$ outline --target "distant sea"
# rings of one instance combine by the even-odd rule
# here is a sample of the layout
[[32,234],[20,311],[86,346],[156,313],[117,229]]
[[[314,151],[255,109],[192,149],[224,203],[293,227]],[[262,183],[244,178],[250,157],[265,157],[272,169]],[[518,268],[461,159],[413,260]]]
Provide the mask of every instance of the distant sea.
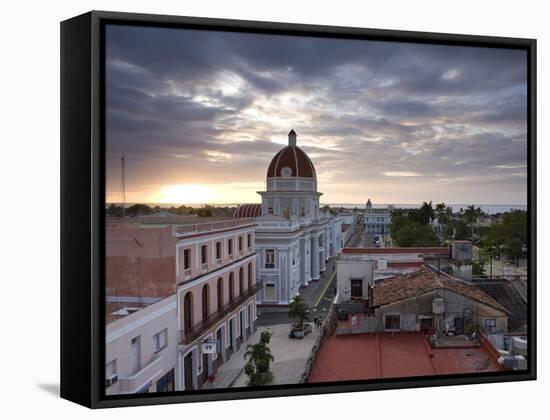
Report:
[[[518,210],[527,211],[527,205],[509,204],[474,204],[476,208],[480,207],[482,211],[488,214],[494,214],[507,212],[511,210]],[[341,207],[349,209],[357,208],[361,209],[365,208],[365,203],[321,203],[321,207],[327,204],[332,207]],[[177,203],[143,203],[152,207],[157,206],[164,208],[174,207],[178,207],[182,205]],[[407,209],[420,208],[422,204],[415,203],[417,204],[391,204],[395,208]],[[461,208],[466,209],[471,204],[445,204],[453,209],[453,212],[459,212]],[[217,204],[209,204],[214,207],[235,207],[241,203],[219,203]],[[193,204],[187,203],[184,205],[191,207],[199,208],[204,206],[204,204]],[[387,207],[388,204],[374,204],[373,207],[381,209]],[[131,205],[134,203],[126,203],[126,207]],[[432,204],[434,208],[436,204],[434,201]],[[119,205],[121,203],[115,203]]]
[[[527,205],[507,204],[474,204],[475,208],[479,207],[484,212],[488,214],[494,214],[507,212],[511,210],[518,210],[527,211]],[[353,208],[357,207],[360,208],[365,206],[364,204],[340,203],[335,203],[328,206],[335,207]],[[423,204],[391,204],[394,208],[409,209],[420,208]],[[461,208],[465,210],[467,207],[472,205],[473,203],[468,204],[446,204],[447,206],[452,208],[454,212],[459,212]],[[385,208],[389,204],[373,204],[373,208]],[[433,202],[432,205],[434,208],[437,203]]]

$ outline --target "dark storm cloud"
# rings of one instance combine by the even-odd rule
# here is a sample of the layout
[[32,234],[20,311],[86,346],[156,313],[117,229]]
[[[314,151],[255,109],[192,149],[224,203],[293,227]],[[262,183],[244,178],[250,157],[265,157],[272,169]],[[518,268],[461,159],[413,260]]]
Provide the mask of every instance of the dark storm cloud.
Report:
[[[526,163],[526,64],[524,52],[515,50],[457,47],[349,40],[119,26],[109,26],[107,30],[107,134],[109,190],[117,191],[117,167],[122,150],[134,164],[133,182],[138,190],[140,184],[187,183],[191,173],[204,175],[204,183],[262,181],[269,161],[286,139],[286,132],[293,127],[298,131],[299,143],[315,162],[321,182],[359,184],[361,179],[382,183],[398,177],[406,185],[410,178],[421,177],[427,200],[432,184],[453,182],[476,182],[486,185],[494,200],[525,201],[524,189],[518,181]],[[497,196],[501,185],[516,185],[516,194]]]

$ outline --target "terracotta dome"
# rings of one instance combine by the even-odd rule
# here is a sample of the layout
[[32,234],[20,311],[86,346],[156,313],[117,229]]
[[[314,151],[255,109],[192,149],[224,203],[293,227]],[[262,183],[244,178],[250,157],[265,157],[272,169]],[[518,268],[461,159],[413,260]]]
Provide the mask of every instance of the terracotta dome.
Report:
[[305,152],[296,145],[296,134],[294,130],[289,131],[289,145],[280,150],[273,158],[268,168],[267,178],[280,177],[299,177],[316,179],[316,174],[314,166],[312,162]]
[[260,216],[261,212],[261,204],[240,204],[236,209],[233,215],[233,218],[254,218]]

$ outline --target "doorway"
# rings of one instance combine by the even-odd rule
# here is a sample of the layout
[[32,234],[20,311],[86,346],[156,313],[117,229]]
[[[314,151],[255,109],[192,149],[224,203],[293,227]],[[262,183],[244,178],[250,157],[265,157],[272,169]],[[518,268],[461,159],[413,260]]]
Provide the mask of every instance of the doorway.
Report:
[[208,364],[209,358],[207,353],[202,353],[202,381],[204,384],[207,380],[210,373]]
[[223,360],[223,356],[222,353],[223,349],[222,342],[222,328],[219,328],[216,333],[217,351],[217,357],[219,360]]
[[240,336],[241,340],[243,340],[245,339],[244,334],[244,324],[245,326],[244,318],[245,312],[243,311],[241,311],[239,315],[240,327]]
[[192,352],[190,352],[185,356],[184,361],[184,383],[185,389],[186,391],[191,390],[193,390],[193,367]]
[[131,340],[131,351],[132,363],[133,373],[137,373],[141,368],[141,355],[140,336],[137,336]]
[[229,350],[231,354],[234,350],[234,345],[235,329],[234,320],[232,317],[229,322]]
[[433,318],[424,318],[420,319],[420,331],[426,334],[430,332],[432,330],[433,326]]
[[464,318],[455,318],[454,321],[455,331],[455,335],[459,335],[464,334]]

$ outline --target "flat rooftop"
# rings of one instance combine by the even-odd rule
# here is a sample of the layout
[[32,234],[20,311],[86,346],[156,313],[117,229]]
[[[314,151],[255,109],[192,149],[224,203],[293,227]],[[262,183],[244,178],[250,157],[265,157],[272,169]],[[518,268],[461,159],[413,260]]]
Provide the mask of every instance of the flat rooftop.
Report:
[[215,222],[218,221],[231,220],[234,218],[227,216],[220,216],[202,217],[194,215],[179,215],[159,216],[154,214],[133,217],[129,216],[123,218],[112,216],[106,216],[105,220],[107,225],[109,226],[125,228],[137,227],[158,226],[189,225]]
[[373,379],[472,373],[485,372],[493,372],[503,370],[486,346],[455,348],[440,348],[432,349],[421,332],[397,332],[395,333],[376,333],[330,336],[321,345],[308,380],[309,383],[332,381],[363,380]]
[[340,251],[344,254],[402,254],[441,255],[449,255],[450,251],[450,247],[383,247],[379,248],[375,247],[345,247]]

